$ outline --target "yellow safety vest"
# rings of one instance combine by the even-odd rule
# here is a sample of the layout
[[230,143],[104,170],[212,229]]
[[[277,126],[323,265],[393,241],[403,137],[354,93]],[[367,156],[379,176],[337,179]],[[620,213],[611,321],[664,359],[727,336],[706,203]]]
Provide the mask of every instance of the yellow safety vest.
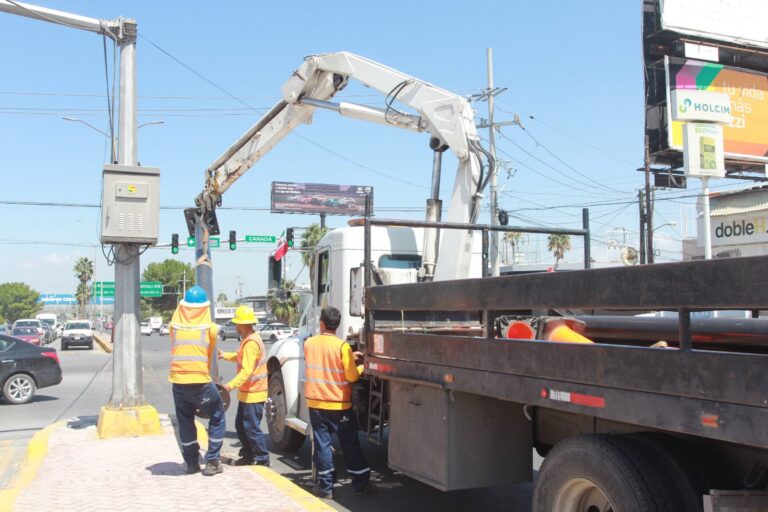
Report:
[[190,304],[182,301],[174,313],[170,326],[171,353],[170,382],[180,384],[206,383],[211,382],[210,367],[213,345],[217,330],[211,319],[209,304]]
[[307,339],[304,344],[305,358],[305,394],[307,399],[325,402],[344,403],[351,403],[352,397],[352,384],[348,381],[345,369],[342,363],[342,350],[348,344],[335,336],[325,335],[319,335]]
[[252,342],[257,344],[259,348],[260,358],[256,363],[253,371],[246,381],[239,388],[240,392],[251,393],[264,392],[264,400],[266,400],[266,393],[268,389],[268,374],[266,360],[265,347],[258,333],[252,333],[242,341],[237,354],[237,372],[241,372],[242,366],[243,352],[247,343]]

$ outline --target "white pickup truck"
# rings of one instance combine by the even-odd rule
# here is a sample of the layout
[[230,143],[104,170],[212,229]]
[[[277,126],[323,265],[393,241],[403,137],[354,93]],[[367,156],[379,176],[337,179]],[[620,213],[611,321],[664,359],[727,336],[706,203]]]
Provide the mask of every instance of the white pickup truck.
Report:
[[67,322],[62,333],[61,344],[61,350],[67,350],[73,346],[86,346],[89,350],[93,350],[94,342],[93,331],[90,323],[86,320],[77,320],[73,321]]

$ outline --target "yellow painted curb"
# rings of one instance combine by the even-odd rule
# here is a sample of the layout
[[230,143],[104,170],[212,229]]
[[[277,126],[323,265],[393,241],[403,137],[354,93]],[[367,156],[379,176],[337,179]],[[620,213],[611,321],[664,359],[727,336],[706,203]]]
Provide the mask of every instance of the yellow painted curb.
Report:
[[21,491],[33,482],[48,450],[48,442],[51,434],[54,430],[67,424],[68,420],[63,420],[46,427],[39,431],[33,436],[28,445],[26,457],[19,472],[15,475],[8,488],[4,490],[0,491],[0,512],[11,512],[15,501]]
[[271,469],[263,466],[249,466],[251,470],[268,481],[286,496],[300,505],[307,511],[314,512],[335,511],[335,509],[281,475],[278,474]]
[[157,410],[148,404],[142,406],[114,408],[107,406],[101,407],[97,425],[97,432],[100,439],[107,439],[117,437],[134,437],[138,436],[162,434],[162,430]]
[[202,425],[199,421],[195,420],[195,425],[197,433],[197,438],[198,444],[202,447],[207,447],[208,443],[208,436],[206,428]]
[[112,353],[113,349],[112,344],[104,340],[103,340],[101,336],[94,333],[93,337],[103,350],[108,353]]

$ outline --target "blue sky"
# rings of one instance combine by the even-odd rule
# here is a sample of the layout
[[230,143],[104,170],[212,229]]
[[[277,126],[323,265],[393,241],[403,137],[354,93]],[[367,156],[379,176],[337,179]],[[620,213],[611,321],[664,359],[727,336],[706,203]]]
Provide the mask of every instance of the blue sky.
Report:
[[[640,2],[568,1],[386,2],[230,2],[82,1],[47,0],[39,5],[97,18],[131,17],[139,23],[137,54],[139,122],[164,121],[163,125],[140,128],[138,144],[139,162],[161,168],[161,205],[160,223],[160,243],[169,243],[172,233],[186,233],[182,212],[202,189],[205,168],[278,100],[281,85],[308,54],[348,50],[466,96],[486,88],[486,48],[493,48],[496,85],[509,88],[497,101],[497,122],[519,114],[526,129],[507,126],[497,138],[499,158],[506,162],[500,177],[500,206],[512,212],[512,224],[580,228],[581,206],[591,206],[594,258],[617,257],[603,246],[607,230],[625,228],[630,245],[638,246],[637,189],[642,186],[643,122],[643,89]],[[62,116],[77,117],[107,132],[105,65],[101,36],[26,18],[0,13],[0,201],[98,204],[102,165],[108,158],[105,136],[83,125],[62,120]],[[338,183],[374,186],[379,216],[421,218],[430,183],[432,158],[427,135],[402,132],[318,111],[312,123],[286,139],[225,194],[224,207],[254,207],[258,210],[219,210],[221,230],[237,229],[238,234],[278,234],[287,226],[305,226],[318,220],[317,216],[272,214],[268,212],[271,181]],[[96,279],[114,279],[100,252],[97,208],[0,205],[6,223],[0,235],[0,282],[23,281],[44,293],[71,293],[77,285],[71,267],[79,256],[96,257]],[[216,290],[233,298],[240,283],[244,295],[265,293],[267,248],[241,245],[237,251],[219,250],[213,253]],[[677,257],[684,205],[692,199],[658,201],[655,224],[678,223],[657,231],[663,259]],[[338,98],[381,107],[383,97],[353,83]],[[443,197],[449,197],[456,160],[446,156],[443,169]],[[168,247],[146,251],[141,266],[173,256]],[[307,279],[297,255],[289,255],[289,278]],[[581,243],[576,240],[566,260],[579,261]],[[487,103],[476,103],[479,117],[487,117]],[[329,226],[342,226],[347,218],[330,217]],[[539,254],[544,262],[552,259],[541,241]],[[193,253],[183,249],[178,258],[192,263]],[[692,211],[688,206],[688,233],[693,233]],[[207,79],[192,73],[157,46]],[[693,189],[659,197],[693,194]]]

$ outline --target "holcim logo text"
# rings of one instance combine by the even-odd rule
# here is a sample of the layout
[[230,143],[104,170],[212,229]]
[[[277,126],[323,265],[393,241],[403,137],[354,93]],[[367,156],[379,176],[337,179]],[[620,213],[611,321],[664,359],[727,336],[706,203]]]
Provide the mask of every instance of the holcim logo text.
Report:
[[694,102],[690,99],[686,98],[678,108],[681,113],[686,113],[690,108],[694,112],[714,113],[721,114],[730,115],[730,105],[716,104],[710,103]]
[[766,233],[766,227],[767,225],[766,218],[757,218],[749,220],[734,220],[728,223],[721,222],[715,229],[715,238],[727,238],[743,236],[748,236],[761,233]]

